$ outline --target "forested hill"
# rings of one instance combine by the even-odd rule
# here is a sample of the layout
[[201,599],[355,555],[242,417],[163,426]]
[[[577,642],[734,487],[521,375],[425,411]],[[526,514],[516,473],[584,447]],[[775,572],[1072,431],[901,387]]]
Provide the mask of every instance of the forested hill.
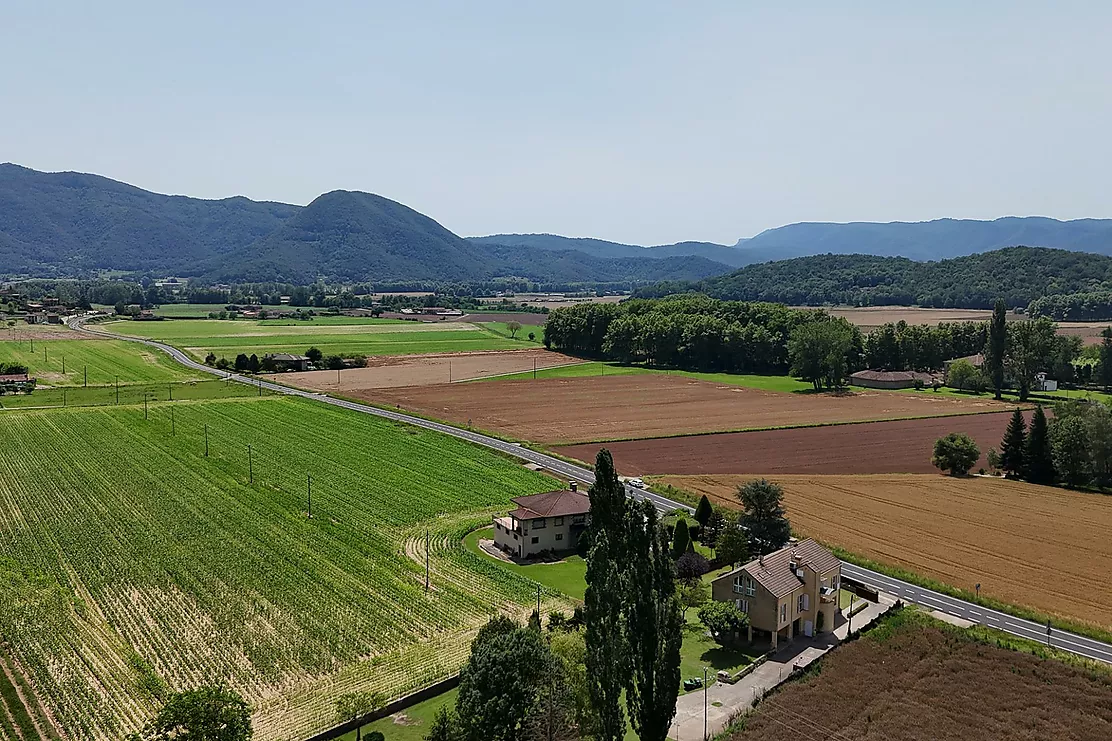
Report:
[[663,283],[641,290],[638,295],[657,296],[694,290],[721,299],[778,302],[790,305],[846,304],[851,305],[916,305],[933,307],[990,308],[997,297],[1003,297],[1012,307],[1025,307],[1032,301],[1045,295],[1085,292],[1107,292],[1112,290],[1112,257],[1045,248],[1015,247],[936,262],[916,262],[905,258],[862,255],[821,255],[750,265],[732,273],[696,283]]
[[214,201],[156,194],[99,176],[76,173],[44,173],[9,164],[0,164],[0,276],[83,277],[111,270],[140,275],[173,275],[223,281],[275,281],[305,284],[316,280],[465,282],[514,277],[559,284],[652,282],[665,279],[696,280],[728,272],[731,266],[698,257],[654,259],[647,256],[593,256],[583,252],[478,244],[461,238],[427,216],[392,200],[368,193],[336,191],[322,195],[307,206],[256,202],[240,197]]
[[690,241],[646,247],[590,238],[575,238],[549,234],[499,234],[481,237],[468,237],[469,241],[479,244],[507,247],[526,247],[554,251],[575,250],[595,257],[612,258],[638,258],[647,257],[657,259],[686,256],[699,257],[733,267],[740,267],[753,261],[748,255],[735,247],[706,242]]

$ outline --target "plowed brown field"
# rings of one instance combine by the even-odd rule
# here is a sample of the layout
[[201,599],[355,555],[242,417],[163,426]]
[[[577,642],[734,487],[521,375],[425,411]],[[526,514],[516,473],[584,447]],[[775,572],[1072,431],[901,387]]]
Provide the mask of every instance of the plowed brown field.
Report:
[[368,358],[368,367],[342,370],[338,380],[336,371],[323,370],[284,374],[281,381],[300,387],[321,391],[348,393],[359,390],[440,384],[470,380],[527,371],[535,368],[540,369],[585,362],[579,359],[541,349],[395,356],[375,356]]
[[[1106,576],[1112,560],[1112,497],[996,479],[978,478],[959,479],[938,475],[807,476],[778,475],[770,478],[785,489],[785,506],[795,531],[886,564],[896,565],[956,587],[972,590],[979,581],[982,595],[1108,628],[1112,623],[1112,580]],[[661,481],[736,508],[736,488],[754,476],[662,476]]]
[[462,424],[471,419],[473,426],[521,439],[554,444],[812,424],[964,414],[1002,408],[991,399],[959,398],[945,395],[862,391],[835,395],[774,392],[695,380],[679,376],[651,375],[563,378],[429,386],[365,392],[356,396]]
[[951,417],[746,432],[573,445],[555,448],[560,454],[590,462],[604,445],[611,451],[620,472],[627,475],[666,474],[793,473],[853,474],[938,472],[930,463],[934,440],[951,432],[962,432],[974,438],[983,452],[974,470],[987,466],[986,454],[990,447],[998,449],[1011,414],[1002,412]]

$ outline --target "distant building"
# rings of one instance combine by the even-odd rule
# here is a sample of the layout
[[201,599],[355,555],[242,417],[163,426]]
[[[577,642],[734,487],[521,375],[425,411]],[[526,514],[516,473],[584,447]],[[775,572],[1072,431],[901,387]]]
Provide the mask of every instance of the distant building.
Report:
[[912,371],[863,370],[851,374],[849,378],[850,385],[868,388],[885,389],[903,389],[916,387],[917,382],[925,386],[931,386],[936,380],[934,376],[927,373]]
[[309,358],[305,356],[282,353],[266,356],[272,361],[278,370],[287,371],[303,371],[307,370],[310,362]]
[[569,489],[554,491],[511,499],[518,507],[505,516],[493,518],[495,545],[515,558],[528,559],[544,552],[556,552],[574,549],[580,536],[587,526],[590,508],[589,498],[585,494],[578,492],[576,482],[571,482]]
[[978,353],[973,355],[952,359],[944,361],[944,366],[947,371],[952,364],[961,361],[966,361],[978,369],[983,368],[985,360],[983,353]]
[[41,311],[37,311],[26,314],[24,318],[27,324],[43,324],[47,323],[47,314]]
[[712,598],[719,601],[733,602],[737,608],[749,616],[748,640],[752,641],[754,631],[769,635],[774,649],[781,638],[788,640],[801,633],[806,636],[832,631],[839,611],[840,560],[824,547],[809,539],[793,543],[733,570],[712,581]]

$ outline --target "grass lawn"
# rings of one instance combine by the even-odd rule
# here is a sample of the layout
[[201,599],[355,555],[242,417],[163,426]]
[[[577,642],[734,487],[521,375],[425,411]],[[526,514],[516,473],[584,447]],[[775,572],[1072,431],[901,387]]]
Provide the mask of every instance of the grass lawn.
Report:
[[[736,647],[722,647],[709,637],[704,626],[699,622],[696,609],[692,608],[688,610],[681,649],[681,681],[690,678],[703,678],[703,667],[708,667],[708,684],[714,684],[717,671],[724,670],[735,673],[749,664],[763,653],[763,649],[743,645]],[[680,694],[684,694],[681,683]]]
[[[497,562],[503,567],[580,601],[584,600],[586,564],[580,556],[568,556],[562,562],[530,564],[524,566],[502,561]],[[493,557],[481,551],[478,545],[479,539],[493,539],[493,527],[475,531],[467,535],[464,541],[467,548],[482,557],[494,561]]]
[[[652,369],[609,362],[589,361],[578,364],[538,370],[536,378],[568,378],[596,376],[655,374],[670,374],[707,382],[734,385],[757,389],[782,392],[811,392],[812,384],[787,376],[695,372],[689,371]],[[499,376],[496,380],[514,380],[529,379],[533,377],[531,371],[518,374]]]
[[108,330],[128,335],[156,339],[186,350],[199,359],[211,352],[232,360],[238,354],[303,353],[312,345],[326,354],[392,355],[513,349],[532,344],[527,341],[513,340],[473,324],[451,323],[424,323],[353,317],[319,317],[308,321],[286,319],[266,320],[185,320],[158,322],[118,321],[102,325]]
[[16,362],[27,366],[31,375],[36,377],[40,385],[83,386],[87,377],[89,385],[115,384],[117,377],[120,383],[169,382],[203,377],[207,375],[190,370],[172,360],[168,355],[160,351],[131,342],[120,340],[81,339],[67,340],[34,340],[34,353],[28,340],[0,341],[0,362]]
[[[203,303],[167,303],[151,310],[156,316],[175,317],[207,317],[210,312],[224,311],[228,303],[209,304]],[[264,310],[272,311],[289,310],[289,306],[263,306]]]
[[[381,732],[388,741],[423,741],[438,711],[443,707],[454,708],[458,690],[454,689],[417,704],[403,711],[404,719],[398,718],[404,722],[395,722],[394,718],[389,717],[378,720],[363,727],[362,732],[364,739],[367,733],[374,731]],[[357,734],[354,731],[339,737],[339,741],[355,741]]]

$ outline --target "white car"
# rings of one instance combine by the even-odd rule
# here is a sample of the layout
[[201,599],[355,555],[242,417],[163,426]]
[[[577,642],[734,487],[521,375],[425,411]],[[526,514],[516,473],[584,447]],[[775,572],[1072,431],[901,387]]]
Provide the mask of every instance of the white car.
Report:
[[636,488],[643,489],[645,488],[645,482],[640,478],[631,478],[626,480],[626,483],[631,486]]

